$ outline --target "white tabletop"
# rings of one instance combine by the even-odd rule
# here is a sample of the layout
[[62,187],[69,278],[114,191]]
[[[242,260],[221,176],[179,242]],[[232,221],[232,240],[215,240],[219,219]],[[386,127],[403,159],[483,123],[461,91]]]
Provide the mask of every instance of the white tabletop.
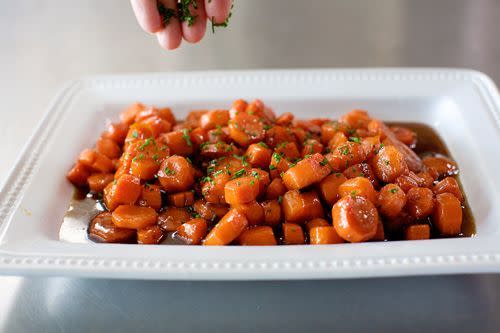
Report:
[[[500,44],[497,39],[500,28],[500,0],[469,1],[465,0],[417,1],[316,0],[306,1],[272,0],[237,0],[230,29],[219,29],[214,36],[208,28],[206,38],[199,45],[185,45],[178,51],[167,53],[158,47],[154,38],[143,33],[136,23],[128,2],[124,0],[48,1],[0,1],[0,88],[2,99],[0,115],[0,185],[4,182],[7,174],[56,91],[67,80],[93,74],[215,69],[334,67],[413,66],[467,67],[483,71],[500,83]],[[466,276],[283,282],[192,282],[128,281],[0,276],[0,329],[7,332],[62,331],[127,331],[169,329],[177,332],[206,330],[253,331],[256,326],[277,331],[298,332],[307,330],[396,331],[500,331],[500,275],[472,275]]]

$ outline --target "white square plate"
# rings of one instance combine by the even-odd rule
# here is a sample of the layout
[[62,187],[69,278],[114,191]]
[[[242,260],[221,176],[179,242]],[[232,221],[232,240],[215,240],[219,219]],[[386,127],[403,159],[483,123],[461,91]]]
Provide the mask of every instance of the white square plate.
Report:
[[[500,272],[500,147],[500,98],[492,81],[482,74],[465,70],[438,69],[360,69],[356,70],[301,70],[181,73],[100,77],[83,79],[68,84],[56,98],[19,159],[0,194],[0,272],[7,274],[41,274],[98,277],[155,279],[233,279],[237,280],[335,278],[485,272]],[[248,247],[146,246],[119,244],[83,244],[64,242],[59,239],[59,229],[74,189],[64,177],[79,152],[95,142],[97,134],[104,130],[104,118],[115,119],[122,108],[131,102],[140,101],[149,104],[171,106],[178,117],[183,117],[188,110],[203,107],[226,107],[236,98],[261,98],[279,113],[289,111],[300,117],[335,117],[354,108],[365,108],[375,117],[385,120],[418,122],[430,125],[441,135],[461,169],[460,178],[476,221],[477,235],[471,238],[439,239],[424,241],[403,241],[313,246]]]

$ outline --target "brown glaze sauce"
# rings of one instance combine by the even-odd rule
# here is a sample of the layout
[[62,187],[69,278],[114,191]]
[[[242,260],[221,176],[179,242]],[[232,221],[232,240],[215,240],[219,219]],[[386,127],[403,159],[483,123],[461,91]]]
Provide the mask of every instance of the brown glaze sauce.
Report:
[[[421,157],[431,154],[439,154],[444,155],[453,159],[449,151],[444,142],[434,129],[429,126],[419,123],[391,122],[387,125],[407,127],[417,133],[417,143],[413,150]],[[105,210],[100,198],[81,189],[76,189],[68,210],[63,221],[64,225],[68,216],[79,219],[86,227],[90,223],[89,216],[95,216]],[[463,206],[463,219],[460,237],[471,237],[475,235],[476,231],[474,219],[468,204],[466,193],[462,189],[465,199]],[[182,241],[176,238],[174,232],[165,236],[161,244],[176,245],[185,245]],[[394,240],[401,239],[399,235],[387,235],[389,240]],[[75,216],[75,212],[82,212],[84,207],[88,210],[80,216]],[[432,224],[432,222],[430,218],[420,222]],[[438,235],[431,235],[431,238],[438,238]],[[460,187],[463,188],[458,177],[457,177]],[[88,211],[89,207],[93,207],[91,212]]]

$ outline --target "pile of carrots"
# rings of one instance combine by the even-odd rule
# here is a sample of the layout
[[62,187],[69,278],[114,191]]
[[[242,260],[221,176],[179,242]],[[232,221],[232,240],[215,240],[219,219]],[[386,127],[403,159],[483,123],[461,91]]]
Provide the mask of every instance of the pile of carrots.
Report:
[[334,121],[327,119],[297,120],[291,112],[278,116],[260,100],[249,102],[237,99],[229,109],[191,111],[183,122],[178,121],[169,108],[148,107],[136,102],[121,113],[119,122],[110,124],[97,141],[94,148],[84,150],[66,177],[76,186],[89,189],[95,195],[102,197],[106,210],[93,218],[89,225],[89,237],[97,241],[148,244],[157,244],[171,235],[189,245],[254,245],[329,244],[400,239],[414,240],[440,236],[456,236],[460,234],[464,198],[455,176],[458,172],[457,165],[447,157],[430,155],[422,159],[413,152],[417,138],[413,131],[404,127],[389,127],[362,110],[351,111]]

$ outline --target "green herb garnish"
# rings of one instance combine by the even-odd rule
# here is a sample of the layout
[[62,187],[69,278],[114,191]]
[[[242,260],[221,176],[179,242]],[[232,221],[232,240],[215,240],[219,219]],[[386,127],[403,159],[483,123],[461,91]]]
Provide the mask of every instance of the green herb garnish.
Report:
[[183,132],[182,136],[183,138],[186,142],[189,147],[192,147],[192,143],[189,135],[189,130],[186,128],[184,128],[182,132]]

